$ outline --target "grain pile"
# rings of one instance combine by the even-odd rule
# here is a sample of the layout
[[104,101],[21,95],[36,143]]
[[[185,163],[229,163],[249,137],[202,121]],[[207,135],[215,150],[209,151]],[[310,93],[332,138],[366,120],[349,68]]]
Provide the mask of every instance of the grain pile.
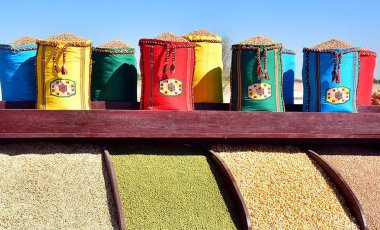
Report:
[[24,36],[10,43],[10,45],[15,46],[15,47],[20,46],[36,44],[36,41],[37,39],[31,36]]
[[277,44],[275,43],[277,42],[272,39],[271,38],[259,35],[260,36],[251,37],[239,43],[239,44],[244,45],[270,45]]
[[155,37],[155,39],[160,40],[166,41],[183,42],[189,42],[186,39],[182,38],[182,37],[170,32],[166,32],[159,35],[160,36]]
[[98,48],[130,48],[129,44],[128,44],[125,42],[121,40],[113,40],[108,42],[107,42],[97,47]]
[[380,229],[380,151],[378,150],[369,149],[362,147],[344,146],[346,147],[338,146],[332,146],[324,147],[318,146],[318,153],[323,154],[323,156],[343,177],[349,185],[357,197],[363,208],[367,218],[370,229]]
[[306,154],[301,152],[298,148],[290,147],[275,147],[254,146],[244,149],[218,148],[219,154],[231,170],[238,184],[248,208],[253,228],[260,229],[357,229],[357,226],[348,211],[343,205],[343,199],[337,195],[335,189],[324,173],[310,160]]
[[55,145],[48,143],[37,143],[35,144],[20,144],[0,146],[0,229],[113,229],[117,229],[113,204],[106,174],[98,148],[93,146],[65,145]]
[[197,30],[196,30],[187,34],[186,36],[198,36],[196,35],[204,36],[208,36],[213,37],[217,36],[216,34],[211,32],[207,30],[201,29]]
[[311,48],[318,49],[333,49],[348,48],[352,48],[353,46],[353,45],[344,41],[337,39],[330,39],[330,40],[323,42]]
[[[199,155],[190,155],[193,151],[177,147],[170,148],[161,146],[155,148],[151,147],[144,150],[120,150],[125,155],[112,155],[113,162],[116,172],[127,229],[237,229],[236,223],[235,210],[227,192],[219,176],[215,177],[215,166],[209,164],[205,156]],[[116,153],[111,148],[110,154]]]
[[52,40],[67,41],[85,41],[86,39],[80,36],[76,35],[72,33],[64,33],[60,34],[54,35],[48,38],[48,40]]
[[380,105],[380,89],[377,89],[379,90],[373,92],[372,95],[371,104],[374,105]]

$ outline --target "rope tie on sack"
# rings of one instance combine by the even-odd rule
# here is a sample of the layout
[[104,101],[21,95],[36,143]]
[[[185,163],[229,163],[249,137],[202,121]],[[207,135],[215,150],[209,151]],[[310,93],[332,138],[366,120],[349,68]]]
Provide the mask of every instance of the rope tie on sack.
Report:
[[340,84],[341,82],[340,72],[341,64],[343,56],[343,54],[341,53],[335,52],[334,71],[333,69],[332,77],[332,81],[338,83],[336,84]]
[[268,50],[264,49],[264,68],[262,68],[261,58],[260,49],[261,48],[257,48],[257,60],[258,64],[257,69],[256,69],[259,80],[262,79],[270,80],[269,79],[269,74],[267,72],[267,51]]
[[166,74],[168,63],[169,62],[170,50],[170,49],[174,50],[171,52],[173,53],[172,58],[172,63],[170,67],[170,72],[173,73],[175,72],[175,67],[176,51],[176,47],[174,46],[167,45],[166,48],[166,53],[165,60],[163,68],[163,73]]
[[66,50],[67,46],[65,45],[63,48],[63,64],[61,68],[57,63],[57,57],[59,49],[59,45],[55,46],[53,58],[53,67],[56,73],[62,73],[63,75],[67,74],[66,59]]

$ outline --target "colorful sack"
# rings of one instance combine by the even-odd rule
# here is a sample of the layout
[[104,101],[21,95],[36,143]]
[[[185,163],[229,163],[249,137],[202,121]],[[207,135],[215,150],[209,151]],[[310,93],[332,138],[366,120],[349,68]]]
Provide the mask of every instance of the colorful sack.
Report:
[[231,110],[238,111],[264,111],[283,112],[284,108],[282,86],[282,78],[283,80],[281,53],[282,45],[246,45],[238,44],[232,46],[231,82]]
[[91,92],[91,97],[93,101],[120,101],[137,102],[137,71],[135,53],[135,48],[93,48],[92,57],[93,62],[92,67]]
[[35,101],[36,95],[35,63],[35,59],[37,47],[34,43],[31,45],[18,46],[16,47],[9,45],[0,45],[0,75],[2,91],[2,100],[7,101]]
[[209,103],[223,103],[223,98],[222,75],[223,71],[222,48],[222,39],[218,36],[192,35],[188,35],[183,37],[189,41],[196,43],[195,51],[196,61],[195,67],[193,87],[194,95],[194,102]]
[[374,51],[366,50],[360,50],[360,61],[359,78],[358,85],[357,104],[365,106],[366,105],[371,105],[371,99],[372,91],[374,80],[374,73],[376,62],[376,54]]
[[296,56],[294,51],[286,49],[285,48],[282,52],[283,70],[283,91],[284,103],[289,105],[294,104],[294,84],[295,78],[296,60]]
[[37,100],[37,108],[51,110],[86,110],[90,109],[90,81],[91,59],[91,41],[67,41],[45,40],[38,40],[37,61],[37,91],[38,95]]
[[142,90],[140,104],[141,109],[148,110],[176,110],[189,111],[193,110],[193,104],[192,85],[194,72],[195,58],[194,43],[186,42],[166,41],[154,39],[141,39],[139,42],[141,52],[140,65],[142,80]]
[[304,60],[302,73],[303,77],[304,91],[303,111],[312,112],[356,112],[356,95],[359,67],[359,55],[358,50],[354,48],[332,49],[312,49],[304,48]]

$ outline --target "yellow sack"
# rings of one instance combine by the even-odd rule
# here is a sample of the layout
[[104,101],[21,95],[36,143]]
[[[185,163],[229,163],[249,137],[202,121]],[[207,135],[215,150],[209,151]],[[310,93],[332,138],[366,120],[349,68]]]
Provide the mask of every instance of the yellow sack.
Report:
[[193,84],[194,102],[215,103],[223,103],[222,75],[223,71],[222,50],[222,39],[218,36],[190,35],[188,35],[183,37],[192,42],[196,42],[195,54],[196,60]]
[[90,81],[91,59],[91,41],[67,41],[45,40],[37,40],[38,45],[36,62],[37,82],[37,109],[58,110],[90,110]]

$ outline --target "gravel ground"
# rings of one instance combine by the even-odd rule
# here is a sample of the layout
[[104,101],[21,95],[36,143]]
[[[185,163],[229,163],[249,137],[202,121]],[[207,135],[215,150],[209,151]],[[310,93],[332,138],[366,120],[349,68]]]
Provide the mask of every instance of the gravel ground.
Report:
[[108,180],[102,160],[99,147],[78,145],[66,145],[43,143],[30,144],[0,145],[0,229],[117,229],[115,213]]
[[307,155],[296,148],[290,147],[276,147],[254,146],[256,147],[238,148],[233,148],[221,147],[217,148],[218,153],[226,163],[231,170],[241,190],[244,199],[246,203],[251,217],[252,225],[254,229],[358,229],[352,217],[344,206],[343,199],[337,195],[335,189],[324,173],[311,161]]
[[[173,147],[154,147],[149,150],[121,150],[125,155],[112,155],[113,162],[117,176],[127,229],[227,229],[236,229],[236,213],[229,196],[219,176],[215,175],[215,166],[209,163],[206,157],[201,155],[189,155],[194,151]],[[116,152],[110,149],[111,154]]]
[[335,146],[323,147],[317,146],[318,153],[323,154],[323,157],[336,168],[338,172],[342,175],[353,191],[359,200],[366,214],[370,229],[380,229],[380,154],[380,150],[374,151],[376,150],[359,147],[343,147]]

